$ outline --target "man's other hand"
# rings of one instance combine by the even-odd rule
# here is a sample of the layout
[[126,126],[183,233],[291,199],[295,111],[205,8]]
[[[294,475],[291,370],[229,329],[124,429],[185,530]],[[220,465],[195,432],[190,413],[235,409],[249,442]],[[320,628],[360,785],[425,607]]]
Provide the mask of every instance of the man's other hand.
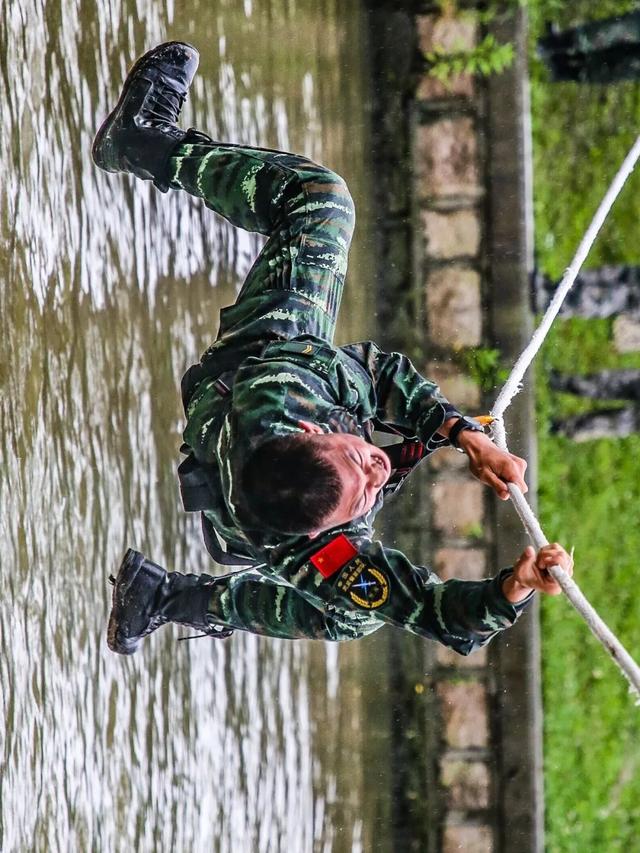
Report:
[[495,445],[488,436],[480,432],[465,430],[459,434],[458,443],[469,458],[469,467],[472,474],[482,482],[492,487],[500,499],[505,500],[509,498],[507,483],[513,483],[518,486],[523,493],[527,492],[528,488],[524,480],[524,474],[528,465],[525,460],[515,455],[502,450]]
[[528,546],[515,564],[513,574],[504,579],[503,592],[506,598],[513,603],[517,603],[527,597],[533,589],[551,595],[557,595],[561,593],[562,589],[549,572],[549,568],[554,565],[560,566],[571,577],[573,573],[573,560],[562,546],[557,543],[552,543],[540,549],[537,555],[533,547]]

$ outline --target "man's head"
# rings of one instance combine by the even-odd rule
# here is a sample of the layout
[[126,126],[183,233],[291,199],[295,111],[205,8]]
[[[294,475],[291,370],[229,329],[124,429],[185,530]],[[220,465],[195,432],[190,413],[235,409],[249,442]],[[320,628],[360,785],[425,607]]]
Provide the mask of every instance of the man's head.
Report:
[[307,534],[312,536],[366,514],[374,504],[378,493],[390,477],[391,470],[389,459],[383,451],[354,435],[342,433],[325,433],[313,423],[300,422],[304,432],[269,439],[259,445],[244,465],[241,477],[243,493],[252,516],[267,527],[285,533]]

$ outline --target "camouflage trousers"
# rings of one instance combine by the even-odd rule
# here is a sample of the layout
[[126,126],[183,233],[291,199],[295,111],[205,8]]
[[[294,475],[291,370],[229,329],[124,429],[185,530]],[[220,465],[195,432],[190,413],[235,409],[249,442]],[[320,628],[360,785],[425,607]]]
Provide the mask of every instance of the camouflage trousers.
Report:
[[221,311],[218,339],[205,356],[217,357],[232,350],[240,363],[248,353],[260,351],[267,342],[309,334],[332,342],[346,273],[348,253],[355,224],[355,209],[345,181],[332,171],[301,156],[282,152],[217,143],[181,145],[170,160],[169,173],[172,186],[201,198],[207,206],[232,224],[247,231],[260,233],[268,238],[247,276],[235,304]]
[[[354,206],[344,180],[335,173],[300,156],[277,151],[200,141],[179,146],[169,164],[171,186],[203,199],[206,206],[236,226],[268,237],[245,281],[234,305],[222,310],[218,338],[203,356],[203,361],[220,360],[228,370],[230,363],[240,364],[247,356],[259,353],[268,342],[308,334],[332,341],[341,298],[355,219]],[[284,639],[306,638],[332,640],[353,639],[375,631],[382,624],[365,613],[315,607],[294,587],[265,575],[258,566],[217,578],[209,609],[216,622],[237,629]]]

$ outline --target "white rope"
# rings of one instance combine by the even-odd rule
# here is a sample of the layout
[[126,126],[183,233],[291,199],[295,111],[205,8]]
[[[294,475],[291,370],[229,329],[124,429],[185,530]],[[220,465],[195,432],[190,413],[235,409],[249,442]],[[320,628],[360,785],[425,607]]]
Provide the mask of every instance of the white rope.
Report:
[[[513,398],[521,389],[522,379],[546,337],[567,293],[573,284],[613,204],[640,156],[640,136],[638,136],[601,203],[541,322],[528,345],[518,359],[498,397],[491,413],[496,420],[492,425],[493,438],[498,447],[507,451],[506,433],[502,417]],[[640,704],[640,668],[587,600],[573,579],[559,566],[553,566],[548,571],[560,586],[570,602],[585,620],[589,628],[611,656],[629,682],[631,690],[636,693],[636,704]],[[513,505],[537,550],[549,543],[538,521],[519,488],[511,482],[508,486]]]
[[639,135],[610,186],[578,248],[574,258],[567,270],[541,322],[528,345],[518,359],[494,405],[491,415],[500,419],[506,409],[521,388],[521,382],[530,364],[540,348],[569,290],[573,284],[613,204],[640,156],[640,137]]
[[[553,566],[548,570],[560,586],[570,602],[583,618],[594,635],[601,643],[619,667],[630,684],[630,689],[636,692],[636,704],[640,704],[640,668],[618,639],[594,609],[573,579],[560,566]],[[537,550],[548,543],[536,518],[519,488],[513,484],[508,484],[511,497],[514,506]]]

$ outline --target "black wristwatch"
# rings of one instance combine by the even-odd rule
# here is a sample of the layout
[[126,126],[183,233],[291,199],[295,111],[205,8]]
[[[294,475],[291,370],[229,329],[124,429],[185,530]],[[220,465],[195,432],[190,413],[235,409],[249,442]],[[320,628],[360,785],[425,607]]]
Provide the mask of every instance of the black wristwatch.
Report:
[[458,443],[458,438],[461,432],[468,430],[484,433],[484,427],[476,420],[466,416],[461,416],[457,422],[452,426],[449,432],[448,439],[451,445],[460,452],[464,452]]

